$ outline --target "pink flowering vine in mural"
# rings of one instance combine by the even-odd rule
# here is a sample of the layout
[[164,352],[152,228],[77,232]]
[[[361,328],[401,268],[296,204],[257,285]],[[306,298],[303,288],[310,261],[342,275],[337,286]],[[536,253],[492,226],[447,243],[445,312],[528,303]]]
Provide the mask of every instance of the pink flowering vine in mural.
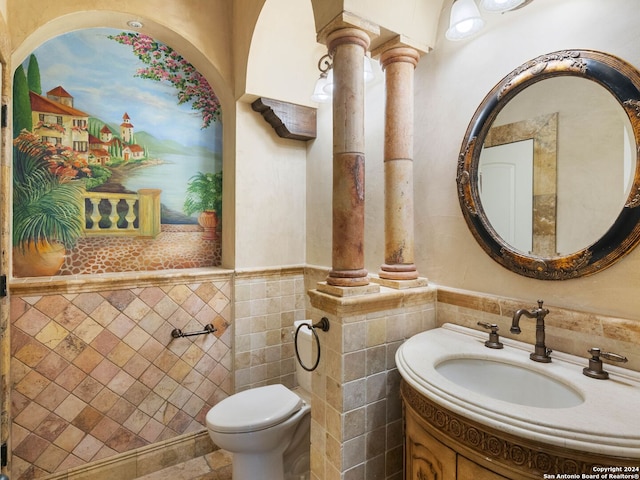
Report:
[[48,123],[41,121],[39,121],[34,127],[34,129],[37,129],[44,128],[57,131],[64,134],[65,130],[64,126],[56,123]]
[[36,157],[42,159],[48,167],[49,172],[64,181],[68,180],[85,178],[93,176],[86,160],[78,157],[72,149],[68,147],[58,145],[58,146],[42,141],[41,136],[23,129],[14,141],[14,146],[21,152],[32,157]]
[[56,176],[64,178],[77,179],[91,177],[92,173],[88,165],[87,160],[81,158],[76,155],[72,149],[68,147],[48,145],[46,158],[49,164],[49,170]]
[[208,82],[196,69],[179,54],[171,48],[154,40],[145,34],[123,32],[108,37],[122,44],[131,46],[134,53],[147,67],[138,69],[135,76],[172,84],[178,91],[178,104],[191,103],[192,109],[201,111],[202,116],[202,128],[208,127],[212,121],[218,120],[220,115],[220,103]]

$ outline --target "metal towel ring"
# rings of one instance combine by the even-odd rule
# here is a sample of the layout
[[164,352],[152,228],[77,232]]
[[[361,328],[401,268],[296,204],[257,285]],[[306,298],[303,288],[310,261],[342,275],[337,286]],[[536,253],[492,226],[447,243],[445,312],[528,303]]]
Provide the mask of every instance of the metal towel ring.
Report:
[[[303,369],[310,372],[315,370],[318,366],[320,361],[321,351],[320,341],[315,329],[319,328],[326,333],[330,327],[329,319],[326,317],[322,317],[320,321],[312,325],[306,322],[299,325],[296,330],[294,339],[294,343],[296,358]],[[312,332],[316,342],[318,352],[316,360],[313,366],[309,368],[310,367],[305,366],[300,357],[298,349],[298,336],[299,330],[305,325]]]

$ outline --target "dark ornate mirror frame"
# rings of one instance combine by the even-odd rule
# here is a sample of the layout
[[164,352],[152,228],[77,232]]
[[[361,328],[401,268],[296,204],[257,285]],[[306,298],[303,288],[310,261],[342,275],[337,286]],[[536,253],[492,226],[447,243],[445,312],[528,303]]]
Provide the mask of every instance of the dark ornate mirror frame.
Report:
[[[633,66],[618,58],[601,52],[586,50],[569,50],[555,52],[538,57],[518,67],[497,84],[485,98],[476,111],[465,134],[459,157],[457,171],[457,189],[463,215],[476,240],[492,258],[507,269],[524,276],[544,280],[564,280],[596,273],[610,266],[632,250],[640,241],[640,73]],[[622,211],[609,229],[600,239],[583,249],[564,256],[546,257],[529,254],[516,250],[502,239],[491,226],[482,207],[478,183],[478,172],[480,156],[487,133],[498,114],[511,99],[525,88],[544,79],[563,75],[579,77],[595,81],[609,91],[617,100],[628,116],[632,127],[636,145],[636,163],[633,184]]]

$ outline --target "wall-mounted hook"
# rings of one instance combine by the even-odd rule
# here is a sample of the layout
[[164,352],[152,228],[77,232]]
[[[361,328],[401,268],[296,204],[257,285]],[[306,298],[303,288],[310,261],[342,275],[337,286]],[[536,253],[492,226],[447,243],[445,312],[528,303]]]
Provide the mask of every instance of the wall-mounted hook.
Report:
[[319,328],[323,331],[325,332],[329,331],[330,327],[330,323],[328,318],[326,317],[322,317],[317,323],[312,326],[314,328]]

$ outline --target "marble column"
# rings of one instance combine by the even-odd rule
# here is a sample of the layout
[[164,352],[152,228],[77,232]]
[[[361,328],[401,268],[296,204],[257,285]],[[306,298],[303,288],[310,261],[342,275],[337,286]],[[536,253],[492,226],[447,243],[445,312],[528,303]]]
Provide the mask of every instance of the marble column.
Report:
[[365,168],[364,143],[364,56],[369,46],[370,40],[366,32],[356,28],[340,28],[328,34],[326,42],[333,59],[333,76],[334,80],[333,103],[333,211],[332,268],[326,280],[328,285],[343,287],[353,287],[369,285],[368,271],[364,268]]
[[384,163],[385,189],[385,258],[379,272],[379,278],[387,280],[414,280],[419,277],[414,261],[413,152],[414,123],[413,92],[414,70],[419,60],[419,54],[416,49],[404,46],[396,46],[383,51],[380,56],[380,63],[385,72],[386,92]]

